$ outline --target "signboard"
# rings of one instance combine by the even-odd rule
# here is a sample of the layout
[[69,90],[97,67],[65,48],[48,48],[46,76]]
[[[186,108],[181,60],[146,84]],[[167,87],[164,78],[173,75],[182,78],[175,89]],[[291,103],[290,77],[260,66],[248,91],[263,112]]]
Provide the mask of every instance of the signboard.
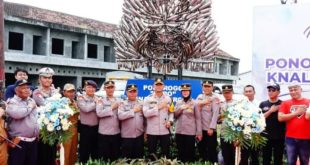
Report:
[[281,99],[285,100],[290,98],[287,86],[291,84],[301,84],[303,91],[303,96],[310,99],[310,20],[309,22],[310,14],[310,5],[285,5],[262,7],[258,7],[254,8],[253,43],[252,75],[256,90],[256,96],[260,101],[268,99],[266,86],[271,83],[275,82],[281,85]]
[[[190,83],[192,88],[191,94],[192,98],[196,99],[199,94],[202,93],[201,82],[202,81],[196,80],[165,80],[164,83],[165,84],[164,91],[167,95],[173,98],[174,102],[175,102],[180,99],[181,99],[181,92],[180,88],[181,84],[186,83]],[[136,80],[129,80],[128,79],[127,84],[136,84],[138,87],[138,96],[140,100],[145,100],[143,99],[153,93],[153,90],[154,80],[138,80],[134,79]]]

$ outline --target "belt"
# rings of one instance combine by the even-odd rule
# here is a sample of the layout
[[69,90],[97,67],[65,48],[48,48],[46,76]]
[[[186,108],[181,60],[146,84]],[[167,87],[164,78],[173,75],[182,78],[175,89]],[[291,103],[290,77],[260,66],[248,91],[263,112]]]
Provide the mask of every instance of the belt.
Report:
[[36,137],[31,138],[23,137],[17,137],[22,141],[28,142],[32,142],[37,139],[36,138]]

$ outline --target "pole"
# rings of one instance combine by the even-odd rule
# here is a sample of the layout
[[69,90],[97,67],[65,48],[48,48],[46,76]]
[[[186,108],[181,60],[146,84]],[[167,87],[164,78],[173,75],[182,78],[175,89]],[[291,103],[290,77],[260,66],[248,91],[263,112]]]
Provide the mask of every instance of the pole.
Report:
[[178,80],[182,80],[183,78],[182,73],[183,75],[183,70],[182,65],[179,65],[178,68]]
[[165,72],[163,75],[163,80],[167,80],[167,74]]
[[147,64],[148,73],[147,76],[148,79],[152,79],[152,63],[150,60]]
[[167,80],[167,66],[165,62],[164,62],[163,66],[164,64],[163,69],[162,73],[163,71],[163,80]]
[[0,0],[0,96],[2,99],[4,95],[5,79],[5,75],[4,52],[4,20],[3,16],[4,8],[3,0]]

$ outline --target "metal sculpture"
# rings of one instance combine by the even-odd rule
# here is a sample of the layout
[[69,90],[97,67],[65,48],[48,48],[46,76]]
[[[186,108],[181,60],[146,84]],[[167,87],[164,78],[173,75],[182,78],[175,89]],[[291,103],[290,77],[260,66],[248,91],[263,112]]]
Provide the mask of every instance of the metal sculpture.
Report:
[[123,6],[123,15],[119,28],[114,35],[116,60],[118,64],[119,68],[126,68],[130,70],[134,70],[139,67],[143,67],[148,65],[154,66],[158,71],[162,71],[164,74],[170,72],[174,69],[181,67],[189,70],[211,72],[213,71],[213,62],[212,57],[218,46],[218,39],[216,30],[211,15],[211,0],[125,0]]
[[[281,4],[286,4],[288,0],[280,0],[281,2]],[[292,0],[291,3],[297,4],[297,0]]]
[[310,36],[310,26],[308,27],[304,30],[304,35],[307,37],[305,38],[309,38]]

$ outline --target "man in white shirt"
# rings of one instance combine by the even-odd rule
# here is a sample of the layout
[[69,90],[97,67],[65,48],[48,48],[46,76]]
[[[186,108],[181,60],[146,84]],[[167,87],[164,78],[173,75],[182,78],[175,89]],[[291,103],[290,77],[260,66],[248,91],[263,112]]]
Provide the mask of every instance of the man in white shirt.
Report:
[[[248,165],[249,163],[249,157],[251,161],[250,165],[258,165],[259,163],[258,156],[259,158],[259,152],[256,150],[254,150],[250,148],[248,149],[241,149],[241,158],[240,165]],[[253,85],[246,85],[244,88],[244,94],[248,99],[251,102],[256,106],[259,107],[259,103],[255,98],[255,89]]]

